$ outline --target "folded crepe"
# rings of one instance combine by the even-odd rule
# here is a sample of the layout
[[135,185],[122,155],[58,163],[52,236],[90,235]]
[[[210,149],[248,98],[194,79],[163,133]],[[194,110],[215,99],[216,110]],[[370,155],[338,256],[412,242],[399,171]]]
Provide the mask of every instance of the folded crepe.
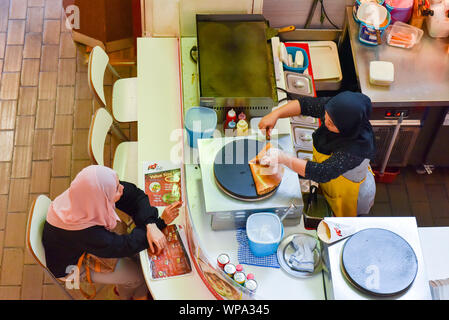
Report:
[[249,161],[249,164],[255,184],[257,194],[260,196],[265,195],[269,193],[279,186],[283,177],[284,169],[281,165],[277,165],[272,168],[267,168],[267,166],[261,165],[260,161],[271,147],[271,143],[267,143],[263,149],[259,153],[256,157]]

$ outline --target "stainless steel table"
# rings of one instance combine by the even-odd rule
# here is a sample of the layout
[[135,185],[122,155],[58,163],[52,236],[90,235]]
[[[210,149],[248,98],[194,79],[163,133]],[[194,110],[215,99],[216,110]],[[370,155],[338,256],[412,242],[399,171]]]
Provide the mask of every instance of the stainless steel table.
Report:
[[[348,24],[348,30],[355,68],[361,92],[370,97],[374,107],[380,107],[449,106],[449,55],[448,50],[449,38],[438,39],[429,37],[424,25],[424,34],[419,44],[410,49],[392,47],[385,43],[379,46],[371,46],[362,44],[358,39],[359,24],[354,21],[352,14],[352,7],[347,7],[346,12]],[[388,87],[373,85],[369,83],[369,63],[374,60],[391,61],[394,65],[394,82]]]

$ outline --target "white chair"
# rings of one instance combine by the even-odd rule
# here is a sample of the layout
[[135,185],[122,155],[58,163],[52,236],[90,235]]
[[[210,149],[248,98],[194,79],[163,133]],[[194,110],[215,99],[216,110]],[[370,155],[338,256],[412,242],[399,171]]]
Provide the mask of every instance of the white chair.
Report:
[[31,255],[36,261],[48,274],[54,281],[64,292],[68,298],[73,300],[74,298],[67,290],[64,283],[56,278],[48,268],[46,264],[45,251],[42,241],[42,235],[47,213],[51,202],[49,198],[44,195],[39,195],[33,203],[30,209],[27,225],[26,240],[26,245]]
[[[107,135],[110,130],[114,133],[120,136],[119,129],[113,125],[113,119],[109,112],[104,108],[99,108],[92,117],[88,140],[88,149],[90,157],[95,164],[104,165],[104,146]],[[133,183],[137,185],[138,181],[137,154],[137,142],[124,141],[120,143],[117,147],[114,154],[112,167],[117,173],[120,180]]]
[[137,78],[135,77],[122,79],[114,68],[109,62],[109,56],[101,47],[97,46],[92,49],[89,57],[88,70],[89,86],[99,104],[103,107],[107,105],[104,93],[104,76],[107,67],[118,78],[113,85],[112,109],[113,117],[119,122],[132,122],[137,121]]

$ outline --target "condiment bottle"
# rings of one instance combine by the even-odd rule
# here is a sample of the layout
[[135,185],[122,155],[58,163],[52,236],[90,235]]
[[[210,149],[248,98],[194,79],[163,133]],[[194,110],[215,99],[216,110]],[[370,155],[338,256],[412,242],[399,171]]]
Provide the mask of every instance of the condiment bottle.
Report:
[[233,110],[235,109],[230,109],[232,110],[229,110],[226,116],[226,118],[224,126],[224,130],[226,130],[228,127],[230,122],[232,121],[237,122],[237,116],[235,111]]
[[238,120],[246,120],[246,116],[244,112],[241,112],[238,117]]
[[232,120],[228,123],[226,130],[225,128],[225,136],[234,136],[235,134],[236,123]]
[[244,136],[248,135],[248,124],[245,120],[241,119],[243,120],[239,120],[239,122],[237,124],[237,136]]
[[247,275],[247,280],[254,280],[255,278],[254,274],[250,273],[248,274]]

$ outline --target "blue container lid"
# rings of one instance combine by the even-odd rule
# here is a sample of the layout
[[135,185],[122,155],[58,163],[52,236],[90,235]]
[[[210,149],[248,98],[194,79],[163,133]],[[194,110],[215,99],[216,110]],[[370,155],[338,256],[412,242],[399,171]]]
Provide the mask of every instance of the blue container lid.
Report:
[[185,118],[185,126],[188,131],[194,132],[198,124],[194,123],[199,121],[200,127],[200,132],[203,132],[215,130],[217,123],[217,115],[214,109],[203,107],[192,107],[187,110]]

